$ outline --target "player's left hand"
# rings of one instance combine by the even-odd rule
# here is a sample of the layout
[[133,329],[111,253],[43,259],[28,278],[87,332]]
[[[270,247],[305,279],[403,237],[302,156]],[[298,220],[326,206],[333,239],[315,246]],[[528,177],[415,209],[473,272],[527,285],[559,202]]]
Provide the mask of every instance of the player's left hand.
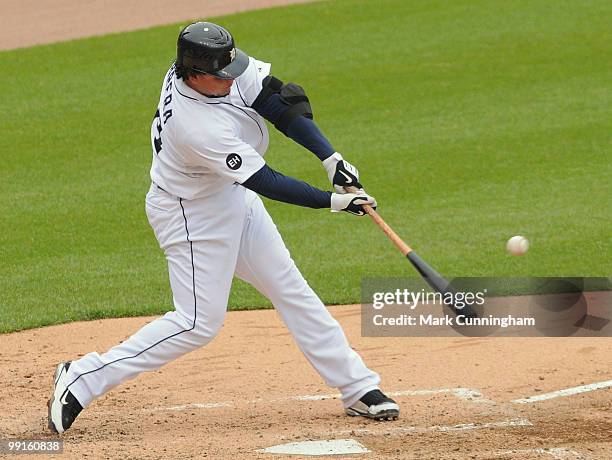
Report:
[[336,152],[322,162],[327,172],[329,180],[334,187],[337,193],[344,194],[348,191],[344,188],[354,187],[358,189],[364,189],[359,181],[359,174],[358,169],[344,159],[340,153]]

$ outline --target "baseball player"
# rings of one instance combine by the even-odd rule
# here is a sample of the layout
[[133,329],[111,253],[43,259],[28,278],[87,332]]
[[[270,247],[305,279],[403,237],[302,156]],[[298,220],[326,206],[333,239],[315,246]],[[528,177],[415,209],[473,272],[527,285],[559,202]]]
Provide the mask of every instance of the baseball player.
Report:
[[[359,355],[350,348],[342,329],[307,283],[293,261],[277,229],[258,195],[304,207],[323,208],[363,215],[362,204],[376,205],[376,200],[363,191],[357,169],[341,157],[314,123],[308,97],[299,85],[284,82],[270,75],[271,65],[248,56],[234,45],[233,37],[226,29],[210,22],[197,22],[187,26],[179,33],[176,60],[163,80],[159,102],[151,128],[152,149],[151,186],[146,198],[146,214],[161,248],[166,256],[175,309],[145,326],[128,339],[104,354],[90,353],[78,360],[59,364],[56,368],[53,393],[48,403],[49,428],[59,434],[68,429],[82,409],[111,389],[145,371],[151,371],[211,341],[222,327],[234,275],[251,284],[271,301],[307,359],[329,386],[339,388],[346,414],[391,421],[399,416],[399,405],[381,392],[379,375],[366,367]],[[273,170],[263,159],[270,140],[265,120],[313,153],[321,160],[335,191],[327,192]],[[348,187],[355,187],[358,193],[345,193]]]

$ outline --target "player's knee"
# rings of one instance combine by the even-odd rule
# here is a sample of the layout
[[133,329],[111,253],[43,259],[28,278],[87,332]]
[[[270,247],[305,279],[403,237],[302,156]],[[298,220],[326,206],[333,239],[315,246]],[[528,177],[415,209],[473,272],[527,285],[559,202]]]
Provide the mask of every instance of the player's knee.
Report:
[[225,315],[225,311],[215,314],[196,312],[192,315],[177,311],[176,314],[175,321],[196,340],[204,345],[218,334],[223,325]]
[[204,339],[211,339],[219,333],[223,325],[225,316],[225,310],[222,313],[214,314],[199,315],[194,322],[193,332],[195,335]]

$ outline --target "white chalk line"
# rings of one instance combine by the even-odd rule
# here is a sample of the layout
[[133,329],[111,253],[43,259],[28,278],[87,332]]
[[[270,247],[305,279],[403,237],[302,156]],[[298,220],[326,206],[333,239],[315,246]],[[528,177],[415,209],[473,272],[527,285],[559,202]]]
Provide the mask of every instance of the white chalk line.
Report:
[[494,453],[496,456],[501,455],[523,456],[534,453],[549,455],[556,460],[574,460],[585,459],[579,452],[566,448],[535,448],[533,449],[522,449],[503,451],[499,451]]
[[[385,393],[389,396],[426,396],[440,394],[451,394],[459,399],[473,403],[482,404],[494,404],[494,402],[487,399],[477,390],[468,388],[444,388],[440,389],[409,390],[390,392]],[[261,398],[247,401],[244,401],[241,405],[271,404],[276,402],[291,401],[317,401],[333,399],[340,399],[341,394],[325,394],[321,395],[305,395],[268,399]],[[178,411],[194,409],[211,409],[223,407],[237,407],[236,403],[232,401],[227,401],[223,402],[203,403],[194,403],[164,407],[157,407],[150,410],[154,411]]]
[[606,381],[579,386],[555,391],[543,394],[531,396],[526,398],[518,399],[511,401],[512,403],[521,404],[528,404],[541,401],[553,399],[558,397],[562,397],[574,395],[588,392],[612,387],[612,380]]
[[[409,390],[390,392],[385,392],[389,396],[424,396],[447,393],[451,394],[460,399],[476,403],[494,403],[486,399],[483,396],[480,392],[474,389],[466,388],[443,388],[441,389]],[[271,402],[296,400],[297,401],[315,401],[333,399],[338,399],[342,396],[339,394],[325,394],[323,395],[308,395],[288,397],[281,398],[269,401]],[[265,402],[265,400],[257,400],[254,402]]]
[[525,418],[520,419],[514,419],[483,423],[469,423],[453,425],[437,425],[426,427],[419,427],[415,426],[405,427],[394,427],[383,429],[359,428],[328,432],[328,431],[320,433],[321,436],[330,437],[328,436],[365,435],[396,435],[415,434],[431,432],[457,432],[495,428],[530,427],[534,424]]
[[533,451],[540,453],[547,454],[551,456],[556,460],[573,459],[578,460],[576,459],[581,459],[584,457],[580,453],[566,448],[537,448]]
[[414,390],[400,391],[388,393],[391,396],[422,396],[446,393],[449,393],[462,400],[482,404],[495,404],[494,402],[485,398],[478,390],[467,388],[452,388],[448,389],[420,390]]
[[172,406],[166,407],[162,407],[151,409],[155,411],[159,410],[172,411],[179,411],[191,409],[207,409],[223,407],[233,407],[233,401],[226,401],[228,402],[212,403],[194,403],[183,405]]

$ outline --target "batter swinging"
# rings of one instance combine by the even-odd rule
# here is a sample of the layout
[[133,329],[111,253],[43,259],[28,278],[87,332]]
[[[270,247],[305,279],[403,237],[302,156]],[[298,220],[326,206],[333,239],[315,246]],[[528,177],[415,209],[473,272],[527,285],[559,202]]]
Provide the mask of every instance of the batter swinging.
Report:
[[[56,369],[53,393],[49,405],[49,429],[61,433],[68,429],[82,409],[109,390],[144,371],[151,371],[211,341],[222,327],[233,276],[243,279],[270,299],[307,359],[329,386],[338,388],[347,414],[390,420],[398,418],[399,406],[379,390],[380,379],[350,347],[342,330],[299,272],[271,218],[258,195],[301,206],[364,214],[360,204],[376,205],[376,200],[363,191],[357,170],[337,153],[312,120],[312,112],[306,93],[297,85],[283,82],[270,75],[270,65],[250,57],[235,47],[233,38],[227,30],[213,23],[199,22],[188,26],[179,33],[176,61],[164,78],[159,102],[151,130],[153,157],[151,172],[152,183],[146,198],[146,213],[161,248],[166,255],[175,309],[145,326],[128,339],[104,354],[90,353],[78,360],[59,364]],[[323,191],[270,169],[263,158],[270,140],[264,119],[270,121],[277,129],[312,152],[321,160],[336,193]],[[344,193],[348,186],[359,188],[359,193]]]

